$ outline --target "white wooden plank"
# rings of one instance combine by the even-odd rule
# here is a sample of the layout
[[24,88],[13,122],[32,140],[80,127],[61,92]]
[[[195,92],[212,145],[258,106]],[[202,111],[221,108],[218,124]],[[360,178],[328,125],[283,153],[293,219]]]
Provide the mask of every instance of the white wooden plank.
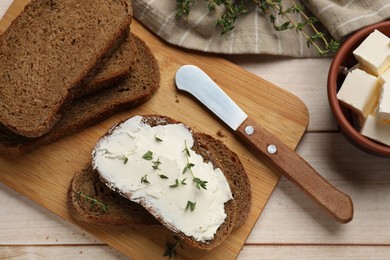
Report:
[[13,259],[17,260],[30,259],[79,259],[87,260],[104,259],[116,259],[118,260],[123,259],[127,259],[129,258],[118,251],[108,246],[103,245],[97,246],[81,246],[75,245],[73,246],[0,246],[0,259]]
[[13,1],[14,0],[2,0],[0,3],[0,19],[4,16],[5,12],[6,12]]
[[[353,259],[358,260],[383,259],[387,259],[390,254],[390,246],[334,246],[314,245],[310,246],[298,245],[246,245],[243,249],[237,259],[240,260],[269,260],[288,259],[292,260],[311,259]],[[18,260],[27,259],[81,259],[85,260],[106,259],[118,260],[123,259],[128,259],[128,257],[113,249],[108,246],[79,246],[0,246],[0,258],[6,258]],[[163,257],[160,259],[169,259]]]
[[81,229],[59,217],[53,213],[9,188],[0,182],[0,185],[0,217],[0,245],[31,244],[29,245],[38,244],[96,244],[101,242]]
[[348,260],[352,259],[357,260],[384,259],[388,259],[390,254],[390,246],[327,246],[315,245],[311,246],[293,245],[254,245],[252,246],[245,246],[237,259],[240,260],[281,260],[288,259],[292,260],[313,259],[328,259],[326,260],[336,259],[340,260],[344,259]]

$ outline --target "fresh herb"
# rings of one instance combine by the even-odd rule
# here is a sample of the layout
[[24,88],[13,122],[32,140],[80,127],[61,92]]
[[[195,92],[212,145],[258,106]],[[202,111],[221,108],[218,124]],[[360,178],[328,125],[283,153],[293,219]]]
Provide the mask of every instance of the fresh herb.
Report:
[[233,3],[229,1],[220,1],[210,0],[208,4],[208,8],[210,12],[213,12],[217,14],[217,5],[219,6],[222,2],[225,6],[227,11],[222,15],[223,16],[218,15],[216,21],[216,25],[221,27],[221,34],[223,35],[230,31],[234,29],[236,21],[239,16],[248,12],[241,3]]
[[189,208],[191,212],[192,211],[195,209],[196,203],[197,202],[194,202],[188,201],[186,206],[185,209],[186,212]]
[[193,182],[195,183],[196,188],[200,190],[200,188],[207,190],[206,183],[207,185],[207,181],[204,181],[194,175],[192,169],[195,165],[192,163],[190,163],[189,159],[190,155],[189,148],[188,148],[186,140],[185,141],[185,147],[182,152],[184,152],[186,156],[186,159],[187,163],[182,172],[182,174],[186,173],[188,171],[190,172],[193,178]]
[[165,175],[161,174],[158,176],[162,179],[170,179]]
[[128,160],[128,157],[124,157],[124,164],[127,164]]
[[159,167],[159,165],[162,163],[158,160],[160,159],[158,157],[157,161],[154,161],[152,162],[153,164],[152,168],[155,170],[161,170]]
[[179,181],[178,179],[175,180],[175,184],[170,185],[169,187],[174,188],[175,188],[182,185],[187,185],[186,181],[185,183],[186,179],[185,177],[184,179]]
[[108,205],[94,198],[90,195],[89,194],[85,194],[81,191],[76,192],[76,191],[73,190],[73,192],[75,192],[77,200],[79,201],[83,201],[85,203],[89,203],[90,207],[91,210],[95,208],[95,206],[99,207],[100,210],[106,213],[109,209]]
[[[277,31],[283,31],[293,29],[302,34],[307,40],[307,47],[314,46],[320,55],[324,55],[335,52],[340,48],[340,43],[333,39],[327,40],[324,33],[320,32],[314,24],[319,20],[315,17],[307,16],[303,7],[291,0],[289,6],[282,0],[244,0],[240,1],[226,0],[206,0],[209,12],[213,12],[216,17],[216,25],[220,26],[222,35],[234,29],[238,17],[248,12],[245,6],[253,5],[258,6],[265,16],[267,16],[274,29]],[[181,17],[187,20],[190,13],[191,8],[194,4],[195,0],[176,0],[176,5],[177,9],[176,14],[177,18]],[[297,13],[302,17],[303,22],[298,22],[292,19],[291,15]],[[225,13],[221,14],[219,6],[225,7]],[[312,35],[304,31],[306,27],[310,28]]]
[[193,163],[187,163],[187,164],[184,168],[182,172],[183,175],[187,170],[189,170],[191,171],[191,168],[195,166]]
[[149,150],[147,150],[149,151],[145,153],[142,157],[143,159],[148,160],[152,160],[153,158],[153,152]]
[[147,174],[145,174],[141,179],[141,183],[143,183],[150,184],[150,183],[147,178]]
[[176,250],[179,245],[183,250],[183,244],[182,246],[181,240],[178,236],[174,235],[173,237],[175,240],[176,241],[172,244],[173,243],[168,243],[167,242],[166,247],[163,257],[168,256],[170,260],[171,258],[172,257],[177,255],[177,254]]
[[160,138],[156,136],[155,137],[155,141],[159,142],[163,142],[164,141]]
[[204,181],[196,177],[194,179],[193,177],[193,182],[195,182],[196,188],[200,190],[200,188],[202,188],[206,190],[208,189],[206,187],[207,181]]
[[183,17],[186,19],[188,18],[190,11],[190,7],[194,5],[194,0],[176,0],[177,10],[176,15],[177,19],[179,17]]
[[191,155],[189,151],[189,148],[188,148],[186,140],[184,141],[185,143],[185,147],[182,151],[183,153],[184,151],[187,157],[191,157]]

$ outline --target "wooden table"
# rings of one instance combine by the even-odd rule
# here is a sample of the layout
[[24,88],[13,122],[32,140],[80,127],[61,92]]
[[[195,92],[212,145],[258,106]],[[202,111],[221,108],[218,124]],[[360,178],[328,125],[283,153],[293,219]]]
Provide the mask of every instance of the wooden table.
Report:
[[[354,201],[355,213],[353,221],[345,225],[338,224],[327,216],[294,186],[283,177],[279,182],[240,254],[238,259],[302,259],[306,258],[321,259],[380,259],[389,258],[390,251],[390,160],[371,156],[360,151],[347,142],[339,132],[334,122],[327,102],[326,89],[327,73],[331,60],[327,58],[317,59],[297,59],[269,56],[227,56],[226,58],[247,70],[289,91],[301,98],[309,109],[310,119],[308,130],[298,147],[297,152],[311,164],[327,179],[338,188],[350,195]],[[79,228],[57,216],[2,184],[0,185],[0,258],[15,258],[19,259],[34,258],[52,258],[61,257],[76,259],[127,259],[125,256],[89,235]]]

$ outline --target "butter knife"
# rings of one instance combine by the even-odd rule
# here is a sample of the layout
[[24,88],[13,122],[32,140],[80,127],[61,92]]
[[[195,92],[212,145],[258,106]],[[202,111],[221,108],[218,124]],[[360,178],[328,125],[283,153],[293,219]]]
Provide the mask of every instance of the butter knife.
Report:
[[258,124],[251,118],[201,69],[193,65],[184,65],[177,70],[175,78],[176,84],[178,89],[188,92],[209,109],[225,123],[257,153],[268,160],[276,170],[293,183],[335,218],[339,223],[347,223],[352,220],[354,211],[352,199],[346,194],[335,188],[299,155],[262,126]]

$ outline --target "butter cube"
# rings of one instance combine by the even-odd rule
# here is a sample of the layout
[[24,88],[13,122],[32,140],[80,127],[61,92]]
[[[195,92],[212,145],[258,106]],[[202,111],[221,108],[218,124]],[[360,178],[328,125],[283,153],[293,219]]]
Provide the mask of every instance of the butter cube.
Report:
[[357,114],[360,119],[365,119],[369,114],[373,112],[377,104],[380,93],[380,86],[379,82],[377,78],[360,69],[355,69],[349,72],[337,94],[337,97],[341,103],[353,110]]
[[379,99],[377,115],[378,120],[390,120],[390,82],[385,82],[385,83],[382,87]]
[[384,34],[377,30],[374,30],[353,52],[354,56],[366,71],[375,76],[378,76],[384,72],[390,65],[390,38]]
[[380,83],[383,84],[386,82],[390,82],[390,68],[389,68],[379,76]]
[[362,128],[361,133],[363,135],[371,139],[384,144],[386,145],[390,145],[390,124],[384,122],[376,119],[373,115],[369,115],[366,120]]

